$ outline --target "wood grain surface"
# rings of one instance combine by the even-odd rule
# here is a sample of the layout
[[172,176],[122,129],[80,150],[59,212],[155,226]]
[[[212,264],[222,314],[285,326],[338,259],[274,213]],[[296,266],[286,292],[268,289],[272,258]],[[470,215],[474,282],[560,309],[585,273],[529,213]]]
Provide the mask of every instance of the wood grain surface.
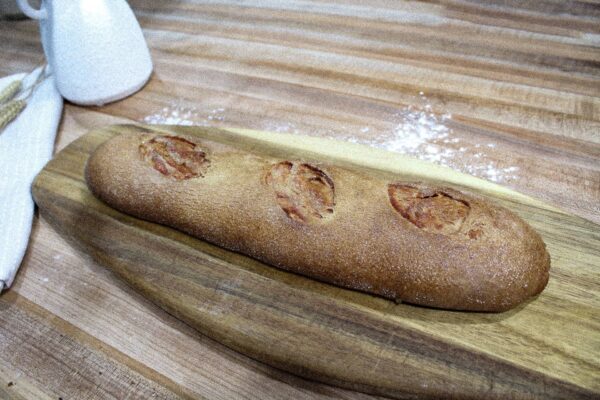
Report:
[[[91,129],[118,122],[139,121],[245,128],[311,135],[369,143],[442,164],[521,192],[591,221],[600,224],[600,4],[596,1],[505,1],[352,1],[178,1],[130,0],[152,52],[155,70],[150,83],[136,96],[96,109],[66,105],[55,149],[59,150]],[[43,219],[35,219],[31,244],[13,289],[1,295],[0,336],[0,397],[17,398],[103,398],[243,398],[247,399],[328,398],[362,399],[371,396],[305,380],[254,361],[208,339],[161,311],[62,239]],[[0,75],[29,71],[43,59],[36,22],[27,20],[0,20]],[[393,145],[398,136],[423,133],[415,127],[427,130],[418,147]],[[561,335],[577,347],[577,326],[563,326]],[[552,351],[537,355],[539,363],[557,364]],[[582,282],[590,291],[598,291],[598,280],[588,276]],[[587,241],[573,231],[569,243]],[[495,338],[481,337],[481,341],[494,348]],[[421,125],[417,120],[424,116],[434,123]],[[566,259],[579,260],[582,256],[573,251]],[[437,126],[445,135],[428,133]],[[573,348],[565,344],[560,353],[569,353]],[[578,367],[580,362],[573,361],[562,367]],[[429,322],[452,330],[453,325]]]
[[[137,133],[140,128],[133,125],[119,125],[90,132],[61,151],[44,169],[35,181],[32,192],[43,216],[74,245],[108,268],[158,305],[206,335],[253,358],[300,375],[349,388],[399,398],[458,398],[571,399],[600,397],[597,373],[600,368],[600,308],[597,291],[585,282],[600,280],[600,226],[493,186],[478,186],[479,181],[467,178],[464,185],[516,211],[543,236],[553,260],[550,284],[540,296],[510,312],[494,314],[443,311],[401,304],[353,291],[341,289],[276,269],[161,226],[121,214],[95,198],[85,185],[84,170],[88,157],[102,142],[119,133]],[[370,171],[374,174],[397,179],[424,179],[420,175],[397,174],[414,160],[397,155],[377,169],[371,167],[381,159],[382,150],[363,149],[361,145],[318,139],[301,149],[283,135],[255,132],[253,136],[211,128],[161,127],[156,132],[184,133],[236,146],[245,150],[280,158],[316,159]],[[425,178],[461,182],[462,174],[441,167]],[[564,326],[578,326],[576,341],[565,335]],[[584,239],[575,243],[569,240],[574,234]]]

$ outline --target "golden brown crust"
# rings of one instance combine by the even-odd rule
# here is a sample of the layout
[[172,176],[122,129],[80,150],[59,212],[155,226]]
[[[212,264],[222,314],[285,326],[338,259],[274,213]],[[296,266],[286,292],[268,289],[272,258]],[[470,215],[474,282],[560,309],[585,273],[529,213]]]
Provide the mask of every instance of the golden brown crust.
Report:
[[[191,137],[176,138],[149,133],[119,135],[104,144],[91,156],[86,169],[86,179],[92,192],[111,206],[131,215],[170,226],[223,247],[244,253],[269,264],[338,285],[416,304],[449,309],[483,311],[505,311],[542,291],[548,280],[550,258],[540,237],[531,227],[510,211],[453,189],[412,182],[388,182],[353,170],[301,161],[264,158],[220,144]],[[153,156],[148,144],[173,140],[184,146],[160,145],[156,152],[168,163],[165,169]]]

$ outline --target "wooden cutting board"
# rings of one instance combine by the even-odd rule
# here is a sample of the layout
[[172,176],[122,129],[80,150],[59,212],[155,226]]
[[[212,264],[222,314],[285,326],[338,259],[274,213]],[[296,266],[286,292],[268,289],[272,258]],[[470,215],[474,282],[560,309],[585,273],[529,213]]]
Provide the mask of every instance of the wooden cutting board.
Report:
[[227,251],[174,230],[125,215],[97,200],[86,187],[83,174],[86,161],[97,146],[118,133],[139,131],[140,125],[118,125],[92,131],[66,147],[44,168],[34,183],[33,194],[43,216],[70,241],[160,306],[208,336],[251,357],[302,376],[366,392],[401,398],[510,398],[571,399],[600,397],[600,226],[494,184],[435,165],[380,150],[349,143],[316,138],[234,129],[223,130],[200,127],[147,126],[143,129],[187,134],[235,145],[247,150],[285,158],[316,159],[348,166],[358,166],[374,174],[403,179],[423,179],[449,182],[485,196],[517,212],[542,234],[552,258],[551,277],[547,288],[539,297],[509,312],[498,314],[453,312],[395,303],[385,299],[325,284],[274,268],[244,256]]

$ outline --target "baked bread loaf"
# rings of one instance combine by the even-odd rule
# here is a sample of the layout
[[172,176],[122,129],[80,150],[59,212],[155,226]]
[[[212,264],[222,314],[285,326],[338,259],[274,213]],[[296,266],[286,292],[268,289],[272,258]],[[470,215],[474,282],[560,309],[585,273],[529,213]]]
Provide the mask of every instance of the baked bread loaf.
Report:
[[109,205],[127,214],[169,226],[228,249],[246,254],[271,265],[337,285],[379,295],[399,301],[447,309],[497,312],[507,310],[540,293],[548,282],[550,259],[542,239],[528,224],[511,212],[482,199],[453,189],[416,182],[386,181],[362,172],[317,162],[263,157],[221,144],[188,136],[174,136],[152,132],[118,135],[99,147],[89,159],[86,169],[86,180],[92,192]]

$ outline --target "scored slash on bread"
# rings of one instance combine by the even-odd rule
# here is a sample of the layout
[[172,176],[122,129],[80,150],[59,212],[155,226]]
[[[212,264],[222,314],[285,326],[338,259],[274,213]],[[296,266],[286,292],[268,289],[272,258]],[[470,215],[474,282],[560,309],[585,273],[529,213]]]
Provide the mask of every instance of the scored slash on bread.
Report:
[[512,212],[475,196],[450,188],[416,182],[388,181],[357,170],[299,160],[285,160],[253,154],[228,146],[190,136],[178,136],[141,132],[116,136],[99,147],[91,156],[86,167],[86,180],[93,193],[114,208],[143,219],[164,224],[228,249],[243,253],[271,265],[330,283],[379,295],[398,301],[447,309],[481,311],[505,311],[540,293],[548,282],[550,259],[541,237],[526,223]]
[[405,218],[418,227],[426,231],[443,234],[451,234],[459,231],[464,221],[470,210],[468,202],[455,199],[449,194],[441,191],[434,191],[429,188],[420,189],[413,184],[407,184],[397,183],[388,185],[388,191],[391,203],[396,210]]
[[188,179],[198,176],[203,176],[210,164],[205,153],[199,146],[192,142],[183,138],[172,136],[158,136],[140,144],[139,149],[140,153],[144,159],[150,163],[152,167],[164,175],[172,177],[177,180]]
[[265,182],[273,188],[276,196],[277,203],[292,220],[305,223],[321,219],[333,213],[335,204],[334,183],[327,174],[316,166],[306,163],[283,161],[272,166],[270,170],[265,176]]

